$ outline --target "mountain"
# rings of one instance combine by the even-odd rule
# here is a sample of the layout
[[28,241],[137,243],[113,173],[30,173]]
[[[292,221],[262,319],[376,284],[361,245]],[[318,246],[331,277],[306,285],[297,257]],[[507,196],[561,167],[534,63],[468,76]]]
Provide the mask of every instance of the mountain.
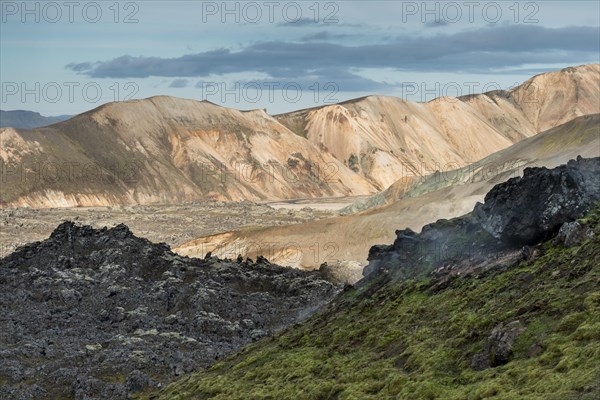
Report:
[[[600,158],[575,160],[554,169],[534,168],[526,170],[524,178],[515,178],[494,187],[472,213],[450,220],[441,220],[427,226],[419,233],[406,229],[398,230],[393,244],[372,247],[365,278],[339,295],[323,310],[302,323],[256,343],[212,366],[189,375],[155,393],[144,393],[143,399],[213,399],[282,398],[327,399],[331,398],[390,399],[502,399],[563,400],[596,399],[600,389],[600,327],[597,316],[600,311],[600,202]],[[499,226],[488,222],[502,220]]]
[[5,111],[0,109],[0,128],[10,127],[17,128],[29,129],[41,127],[64,121],[72,117],[69,115],[52,116],[48,117],[44,116],[36,112],[21,110]]
[[364,199],[358,201],[340,211],[341,214],[349,214],[393,203],[399,199],[415,197],[453,185],[460,185],[498,176],[508,176],[507,172],[519,170],[528,165],[554,167],[578,156],[594,157],[600,155],[600,143],[597,139],[600,131],[600,115],[589,115],[583,117],[579,117],[567,123],[531,138],[520,142],[507,149],[497,152],[464,168],[421,177],[415,179],[407,178],[401,179],[393,184],[386,190]]
[[33,130],[4,129],[0,132],[6,181],[2,195],[5,204],[20,206],[41,207],[143,203],[175,203],[205,198],[228,200],[309,197],[331,197],[370,193],[376,191],[370,183],[346,168],[329,154],[285,128],[262,110],[242,111],[224,108],[211,103],[161,96],[147,99],[108,104],[58,124]]
[[148,386],[164,385],[182,374],[210,364],[249,343],[302,320],[333,298],[342,288],[325,280],[318,274],[281,267],[262,259],[237,261],[207,257],[203,259],[190,259],[176,255],[165,244],[156,244],[133,235],[125,225],[100,229],[64,222],[45,240],[24,246],[0,261],[1,356],[0,371],[0,399],[127,399],[131,393]]
[[174,203],[210,198],[225,200],[272,200],[367,195],[386,189],[402,178],[462,167],[531,136],[581,115],[599,113],[600,64],[571,68],[535,77],[510,92],[494,92],[463,98],[442,98],[426,103],[414,103],[391,97],[371,96],[343,103],[271,117],[262,110],[240,111],[217,106],[211,103],[162,96],[141,100],[111,103],[52,126],[28,130],[5,128],[0,130],[3,185],[0,202],[3,206],[56,207],[161,203]]
[[349,272],[339,272],[352,282],[360,278],[369,248],[375,244],[393,240],[395,229],[401,225],[416,230],[438,219],[456,217],[469,211],[495,184],[522,174],[524,168],[536,166],[554,167],[580,155],[584,157],[600,157],[600,114],[578,118],[548,131],[526,139],[510,147],[485,158],[468,167],[443,173],[428,175],[406,184],[401,181],[397,184],[402,190],[396,191],[396,186],[357,205],[356,210],[367,209],[363,212],[288,226],[234,231],[196,239],[174,249],[179,253],[192,256],[200,256],[209,251],[218,254],[242,254],[254,257],[259,253],[281,264],[308,269],[318,268],[324,261],[335,268]]
[[370,96],[338,104],[293,112],[276,116],[279,121],[298,134],[327,149],[340,161],[373,183],[378,189],[383,190],[401,178],[412,175],[421,175],[438,170],[455,169],[469,164],[521,140],[569,121],[579,116],[600,113],[600,64],[573,67],[535,76],[510,91],[496,91],[456,98],[443,97],[424,103],[415,103],[392,97]]
[[578,116],[590,114],[595,114],[600,106],[600,64],[591,64],[574,67],[569,67],[559,71],[546,73],[535,76],[511,91],[511,97],[518,105],[521,110],[537,131],[543,131],[567,122]]

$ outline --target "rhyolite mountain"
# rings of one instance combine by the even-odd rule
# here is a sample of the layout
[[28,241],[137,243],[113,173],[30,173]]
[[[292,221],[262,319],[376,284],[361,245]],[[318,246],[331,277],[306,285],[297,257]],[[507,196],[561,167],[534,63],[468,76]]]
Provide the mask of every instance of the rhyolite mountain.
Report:
[[336,196],[374,192],[374,187],[369,182],[344,169],[343,165],[332,156],[288,130],[262,110],[240,111],[221,107],[205,101],[187,100],[164,96],[107,104],[59,124],[33,130],[1,129],[4,180],[1,200],[7,205],[39,207],[159,203],[176,203],[200,199],[214,198],[222,200]]
[[57,207],[160,203],[175,203],[210,198],[225,200],[254,200],[331,197],[372,194],[385,189],[402,178],[443,169],[462,167],[527,138],[581,116],[600,113],[600,64],[591,64],[535,76],[514,89],[458,98],[443,97],[423,104],[385,96],[372,96],[336,104],[271,117],[262,110],[238,111],[209,103],[163,96],[107,104],[52,126],[29,130],[6,128],[0,130],[3,185],[0,198],[1,206]]
[[481,399],[485,398],[555,400],[596,400],[600,391],[600,292],[598,284],[600,277],[600,159],[579,159],[553,169],[533,168],[525,170],[524,176],[511,179],[494,187],[471,213],[454,219],[438,221],[424,227],[419,234],[407,228],[398,230],[393,244],[376,246],[371,249],[364,279],[339,295],[321,312],[267,340],[262,340],[208,368],[189,375],[159,391],[144,393],[141,398],[154,400],[191,399],[237,400],[253,398],[351,399],[383,400],[392,399]]
[[159,387],[186,373],[211,364],[242,346],[304,319],[334,297],[342,288],[325,280],[317,272],[306,272],[277,266],[264,259],[253,260],[226,260],[208,256],[202,259],[191,259],[174,254],[165,244],[156,244],[136,236],[124,225],[101,229],[64,222],[45,240],[24,246],[0,261],[0,396],[3,400],[110,399],[126,399],[133,393],[147,387]]
[[400,178],[412,175],[424,175],[430,171],[455,169],[477,161],[514,143],[570,121],[579,116],[600,113],[600,64],[592,64],[537,75],[511,90],[490,92],[459,97],[441,97],[425,103],[417,103],[386,96],[370,96],[337,104],[289,113],[275,116],[279,121],[294,131],[326,149],[358,174],[366,178],[380,190],[384,190]]

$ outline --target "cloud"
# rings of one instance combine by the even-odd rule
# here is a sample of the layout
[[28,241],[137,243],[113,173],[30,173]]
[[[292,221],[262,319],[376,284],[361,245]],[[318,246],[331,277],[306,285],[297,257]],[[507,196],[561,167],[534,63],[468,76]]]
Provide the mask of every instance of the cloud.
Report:
[[284,21],[276,23],[276,27],[292,28],[307,27],[312,28],[316,26],[331,28],[337,27],[350,28],[364,28],[368,27],[371,29],[377,28],[377,26],[369,26],[363,23],[356,23],[342,22],[339,20],[336,21],[334,16],[331,20],[328,19],[327,21],[323,18],[320,20],[313,18],[304,17],[299,19],[295,21]]
[[93,64],[89,62],[85,62],[81,63],[71,63],[66,66],[66,68],[76,72],[83,72],[88,71],[94,68]]
[[189,82],[187,79],[175,79],[170,83],[169,88],[184,88],[188,86]]
[[318,41],[328,41],[336,39],[342,39],[348,37],[352,35],[346,34],[336,33],[332,33],[328,31],[320,31],[315,33],[304,36],[299,40],[303,42]]
[[350,71],[363,68],[391,68],[399,71],[496,73],[529,64],[541,64],[587,62],[597,62],[600,43],[597,27],[576,26],[560,28],[520,25],[502,25],[452,33],[441,33],[430,36],[399,36],[388,41],[373,44],[349,45],[318,41],[295,42],[275,41],[253,43],[237,51],[224,48],[173,58],[123,56],[107,61],[95,63],[74,63],[67,65],[67,69],[95,78],[143,78],[153,76],[174,78],[220,76],[235,73],[261,73],[279,79],[308,76],[315,70],[321,71],[320,78],[333,81],[354,75]]
[[444,20],[441,19],[437,20],[429,21],[424,24],[426,27],[430,27],[434,28],[441,27],[449,25],[449,22],[448,22]]
[[289,21],[285,21],[277,23],[276,26],[281,27],[298,27],[313,26],[320,23],[319,21],[314,19],[315,18],[310,18],[304,17],[306,18],[300,18],[297,20]]

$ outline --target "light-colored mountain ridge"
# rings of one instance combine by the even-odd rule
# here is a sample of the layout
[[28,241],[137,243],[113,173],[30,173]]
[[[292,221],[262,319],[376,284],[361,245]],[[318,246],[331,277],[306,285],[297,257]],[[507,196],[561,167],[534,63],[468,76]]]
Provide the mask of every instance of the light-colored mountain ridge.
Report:
[[[463,167],[531,136],[581,115],[600,113],[600,65],[594,64],[538,75],[511,91],[499,91],[463,98],[441,98],[425,103],[415,103],[384,96],[369,96],[333,105],[304,110],[272,117],[263,110],[242,111],[223,107],[207,102],[162,96],[107,104],[54,125],[29,130],[9,128],[0,129],[0,150],[2,182],[0,206],[59,207],[163,203],[169,204],[212,198],[222,200],[277,200],[370,195],[413,177]],[[409,190],[413,184],[396,185],[396,191]]]

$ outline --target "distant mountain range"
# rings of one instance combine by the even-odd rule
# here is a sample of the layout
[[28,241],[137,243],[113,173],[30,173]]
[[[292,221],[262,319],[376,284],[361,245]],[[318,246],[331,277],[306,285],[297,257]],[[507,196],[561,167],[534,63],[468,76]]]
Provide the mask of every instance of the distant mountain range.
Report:
[[45,126],[64,121],[72,117],[69,115],[51,116],[47,117],[35,112],[23,110],[18,110],[8,111],[0,110],[0,128],[11,127],[16,128],[31,129]]
[[378,194],[406,177],[463,167],[530,137],[582,116],[600,113],[600,63],[537,75],[511,91],[495,91],[469,97],[436,99],[426,103],[415,103],[393,97],[370,96],[341,103],[274,116],[267,115],[264,110],[238,111],[203,101],[188,100],[164,96],[107,104],[54,125],[29,130],[16,128],[0,128],[1,150],[4,171],[0,205],[40,207],[56,207],[161,203],[174,203],[210,198],[222,200],[270,200]]

